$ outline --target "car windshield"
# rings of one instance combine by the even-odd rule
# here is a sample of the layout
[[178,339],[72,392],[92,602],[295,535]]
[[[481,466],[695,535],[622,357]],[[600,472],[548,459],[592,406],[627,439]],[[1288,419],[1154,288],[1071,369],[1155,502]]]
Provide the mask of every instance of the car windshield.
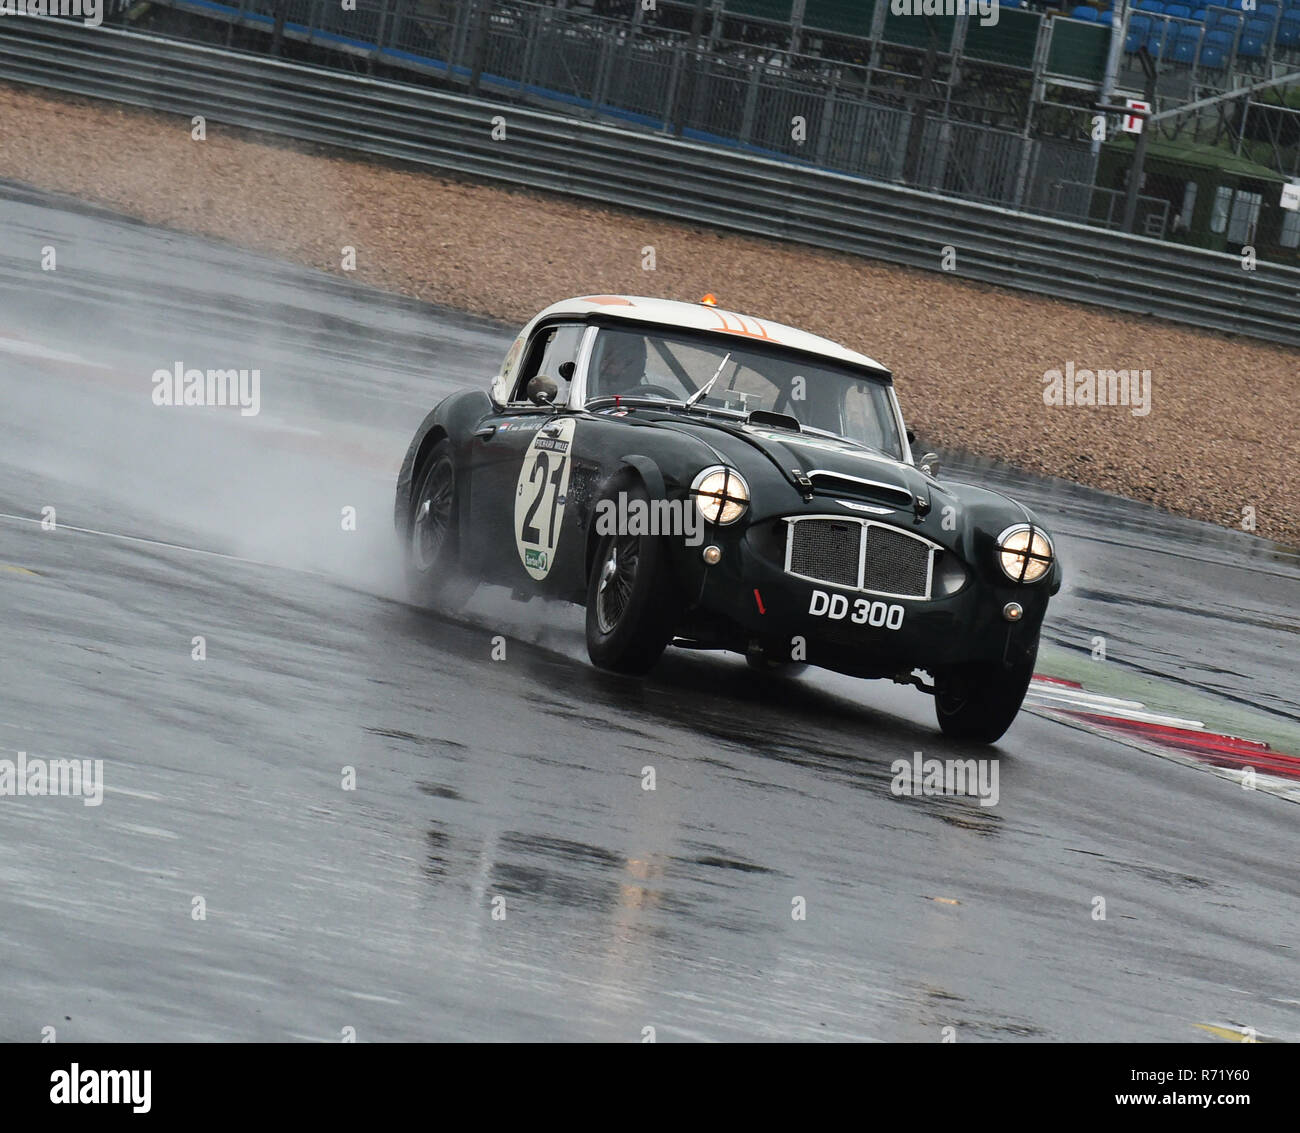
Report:
[[601,327],[596,338],[586,385],[587,403],[614,396],[654,399],[683,403],[713,382],[707,394],[694,403],[700,409],[746,415],[758,409],[794,416],[805,428],[843,436],[901,460],[902,448],[887,383],[836,365],[751,347],[742,340],[733,343],[694,336]]

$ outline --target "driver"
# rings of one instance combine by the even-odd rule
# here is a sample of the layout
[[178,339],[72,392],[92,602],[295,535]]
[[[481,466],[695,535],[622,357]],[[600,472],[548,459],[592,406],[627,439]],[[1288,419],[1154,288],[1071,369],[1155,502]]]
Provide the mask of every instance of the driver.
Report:
[[629,393],[643,383],[646,370],[647,354],[644,336],[619,332],[608,333],[600,368],[600,395]]

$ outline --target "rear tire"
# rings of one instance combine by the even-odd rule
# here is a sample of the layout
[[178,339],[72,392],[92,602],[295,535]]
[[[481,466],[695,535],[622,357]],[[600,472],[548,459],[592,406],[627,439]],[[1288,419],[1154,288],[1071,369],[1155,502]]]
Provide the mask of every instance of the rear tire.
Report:
[[416,486],[412,499],[412,508],[404,552],[407,584],[412,601],[423,606],[457,609],[467,602],[477,585],[461,576],[459,558],[459,511],[456,493],[456,477],[449,440],[443,439],[435,445],[421,466],[413,482]]
[[[663,536],[614,534],[599,536],[588,582],[586,609],[586,638],[589,656],[596,667],[615,672],[636,675],[647,673],[659,659],[675,631],[680,606],[671,582]],[[626,490],[629,499],[649,500],[644,487],[638,483]]]
[[982,663],[957,667],[936,678],[935,699],[936,716],[942,733],[953,739],[990,744],[996,742],[1007,730],[1018,714],[1034,672],[1038,644],[1036,639],[1029,654],[1012,666]]

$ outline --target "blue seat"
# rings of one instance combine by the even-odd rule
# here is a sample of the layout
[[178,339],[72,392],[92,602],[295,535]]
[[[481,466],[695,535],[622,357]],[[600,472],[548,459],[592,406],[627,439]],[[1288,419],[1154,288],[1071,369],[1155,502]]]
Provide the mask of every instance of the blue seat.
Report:
[[1137,10],[1155,14],[1164,14],[1164,5],[1162,0],[1140,0],[1137,6]]
[[1098,23],[1108,27],[1112,26],[1114,13],[1111,8],[1099,13]]
[[1095,8],[1079,5],[1074,8],[1070,14],[1072,18],[1089,22],[1098,22],[1098,13]]
[[1271,36],[1271,28],[1261,21],[1252,20],[1246,26],[1239,39],[1237,48],[1239,56],[1254,58],[1262,56]]
[[1125,43],[1125,52],[1131,54],[1136,53],[1141,45],[1145,42],[1149,34],[1151,22],[1149,17],[1135,15],[1130,17],[1129,28]]
[[1166,54],[1176,62],[1190,64],[1195,63],[1199,41],[1180,38],[1174,45],[1173,51]]
[[1172,37],[1166,39],[1162,31],[1156,30],[1149,38],[1146,45],[1148,53],[1156,60],[1163,59],[1167,51],[1171,55],[1174,47],[1174,41]]
[[1278,5],[1271,3],[1262,3],[1258,5],[1255,15],[1257,18],[1266,22],[1271,25],[1275,23],[1279,10]]
[[1206,43],[1215,45],[1225,52],[1231,52],[1235,39],[1234,34],[1230,31],[1217,28],[1206,32]]
[[1172,18],[1185,19],[1190,18],[1191,12],[1190,8],[1186,5],[1182,4],[1171,4],[1166,7],[1164,14]]
[[1297,46],[1300,42],[1300,12],[1286,14],[1279,23],[1277,34],[1277,43],[1281,46],[1289,48]]
[[1237,13],[1217,12],[1211,11],[1207,13],[1205,23],[1207,28],[1226,31],[1235,37],[1235,33],[1243,26],[1244,21],[1241,15]]
[[1206,9],[1203,7],[1197,7],[1192,12],[1190,18],[1194,21],[1204,23],[1206,16]]
[[1225,60],[1224,52],[1221,46],[1207,42],[1202,44],[1199,56],[1199,61],[1202,66],[1220,70],[1224,66]]

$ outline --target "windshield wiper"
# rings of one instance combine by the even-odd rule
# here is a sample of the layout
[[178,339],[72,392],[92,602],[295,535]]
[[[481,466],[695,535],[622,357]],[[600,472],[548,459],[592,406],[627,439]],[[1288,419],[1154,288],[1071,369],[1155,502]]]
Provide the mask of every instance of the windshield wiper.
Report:
[[728,352],[720,364],[712,378],[703,386],[687,398],[683,405],[690,409],[707,395],[720,376],[725,366],[731,357],[731,352]]

